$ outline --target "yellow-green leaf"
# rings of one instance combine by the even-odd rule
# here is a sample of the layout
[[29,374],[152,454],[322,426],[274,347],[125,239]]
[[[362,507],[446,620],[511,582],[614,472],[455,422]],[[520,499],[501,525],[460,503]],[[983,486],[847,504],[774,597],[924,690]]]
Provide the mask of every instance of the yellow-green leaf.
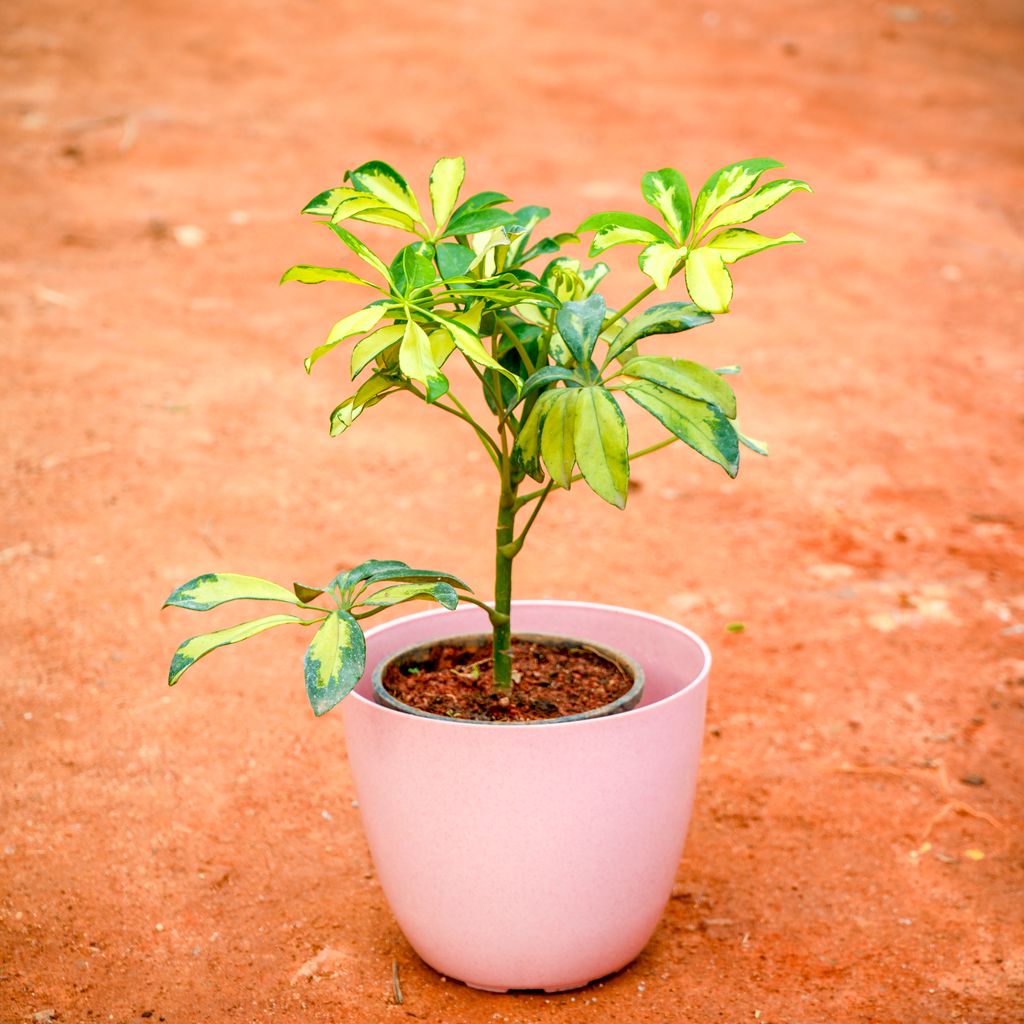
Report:
[[749,196],[719,210],[708,222],[707,230],[713,230],[722,227],[746,223],[775,205],[795,190],[811,192],[811,187],[805,182],[793,179],[781,179],[767,183]]
[[396,387],[395,381],[375,373],[359,387],[355,394],[341,402],[332,412],[330,420],[330,436],[336,436],[347,430],[363,410],[376,404]]
[[699,231],[704,220],[720,206],[741,196],[754,186],[765,170],[781,167],[781,162],[768,158],[755,158],[741,161],[718,170],[711,176],[702,188],[696,200],[694,212],[694,224]]
[[306,372],[310,372],[313,365],[324,355],[348,338],[371,330],[384,316],[387,310],[387,304],[382,302],[364,308],[338,321],[332,328],[326,341],[315,349],[304,361]]
[[736,399],[731,387],[714,371],[702,365],[692,361],[667,357],[639,356],[628,361],[621,370],[624,375],[652,382],[684,396],[715,405],[731,420],[736,414]]
[[409,378],[422,384],[427,392],[426,398],[429,403],[435,401],[448,391],[448,379],[442,374],[434,359],[429,338],[421,326],[412,319],[406,323],[399,353],[399,365],[403,374]]
[[280,283],[291,281],[309,284],[314,284],[329,281],[358,284],[376,288],[372,283],[347,270],[339,268],[333,268],[305,265],[297,265],[287,269],[280,279]]
[[577,403],[574,433],[575,457],[584,479],[595,493],[620,509],[625,507],[629,480],[628,433],[625,419],[616,401],[608,391],[600,387],[581,388]]
[[190,638],[180,645],[172,658],[168,679],[169,685],[174,685],[186,670],[203,657],[217,648],[242,641],[261,632],[279,625],[294,623],[305,625],[312,624],[294,615],[278,614]]
[[646,380],[638,380],[626,385],[625,392],[639,405],[656,417],[670,432],[703,456],[723,467],[731,477],[735,477],[739,464],[739,451],[737,434],[730,421],[720,409],[715,406],[682,395]]
[[307,695],[314,712],[318,717],[330,710],[354,688],[365,668],[365,640],[359,624],[351,614],[342,610],[335,610],[326,617],[307,649],[304,661],[304,673]]
[[392,280],[389,269],[377,255],[359,239],[345,228],[335,223],[326,224],[344,244],[369,265],[376,269],[390,284]]
[[353,380],[368,364],[385,350],[400,340],[405,332],[405,324],[395,324],[379,328],[359,341],[353,348],[351,359],[351,376]]
[[706,248],[719,252],[726,263],[730,264],[745,257],[775,246],[791,243],[802,243],[803,239],[793,233],[778,237],[768,237],[748,229],[740,228],[728,228],[706,243]]
[[584,388],[555,389],[556,399],[551,402],[550,408],[544,420],[541,438],[541,455],[548,472],[557,485],[566,489],[570,488],[573,467],[576,461],[574,440],[577,404]]
[[245,575],[226,573],[206,573],[191,580],[177,588],[165,601],[164,607],[172,606],[199,611],[206,611],[227,602],[244,599],[253,600],[270,600],[283,601],[294,605],[301,604],[292,591],[270,581]]
[[450,584],[443,582],[426,582],[422,583],[402,583],[382,588],[369,597],[359,601],[359,605],[386,607],[412,600],[421,599],[435,600],[447,609],[454,610],[458,604],[458,594]]
[[642,179],[642,194],[646,202],[658,209],[676,240],[681,246],[685,243],[691,224],[691,201],[688,187],[682,175],[672,167],[646,173]]
[[439,231],[443,230],[452,214],[465,176],[465,161],[460,157],[443,157],[436,162],[430,175],[429,190],[435,223]]
[[543,392],[537,400],[518,433],[513,453],[516,460],[531,477],[539,482],[543,480],[543,470],[540,459],[541,434],[544,420],[553,403],[558,400],[559,394],[555,389]]
[[641,252],[638,260],[640,268],[656,285],[661,290],[667,288],[671,275],[687,252],[686,246],[680,247],[661,242],[657,242],[649,245]]
[[421,213],[415,195],[402,175],[389,165],[381,161],[370,161],[351,171],[346,175],[360,191],[368,192],[383,200],[386,206],[405,214],[417,222],[422,223]]
[[687,289],[693,302],[699,307],[709,313],[727,313],[733,294],[733,283],[720,252],[703,247],[690,251],[686,259],[684,271]]

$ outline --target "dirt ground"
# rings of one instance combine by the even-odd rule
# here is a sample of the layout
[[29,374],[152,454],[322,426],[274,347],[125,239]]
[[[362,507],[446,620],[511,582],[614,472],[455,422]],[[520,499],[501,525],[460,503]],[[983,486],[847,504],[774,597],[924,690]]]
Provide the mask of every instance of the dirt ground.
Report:
[[[0,357],[4,384],[0,446],[0,567],[4,662],[0,719],[0,1021],[121,1021],[483,1022],[1008,1022],[1024,1020],[1024,494],[1021,213],[1024,16],[1013,0],[811,4],[810,0],[598,3],[375,3],[7,0],[0,8]],[[300,362],[352,298],[346,287],[275,287],[285,266],[337,257],[336,242],[296,210],[365,159],[390,160],[421,189],[436,156],[464,152],[472,185],[551,205],[557,230],[600,208],[640,209],[639,175],[676,165],[694,182],[738,157],[773,155],[817,190],[788,200],[764,224],[810,240],[738,265],[735,309],[684,350],[715,365],[736,362],[743,427],[773,445],[770,460],[747,459],[737,482],[679,447],[639,463],[625,515],[583,493],[551,500],[516,568],[518,596],[560,596],[630,605],[683,621],[707,637],[716,656],[698,804],[674,894],[648,950],[622,973],[574,994],[490,996],[441,978],[419,961],[395,925],[375,879],[357,816],[340,718],[313,719],[301,689],[302,636],[275,635],[211,657],[172,692],[164,686],[168,657],[183,636],[236,619],[158,610],[172,586],[209,569],[312,582],[372,555],[441,566],[488,590],[493,481],[455,423],[404,399],[370,412],[342,439],[327,437],[326,414],[346,391],[340,359],[305,375]],[[627,252],[620,302],[641,283]],[[392,1002],[392,963],[398,963],[405,1002]]]

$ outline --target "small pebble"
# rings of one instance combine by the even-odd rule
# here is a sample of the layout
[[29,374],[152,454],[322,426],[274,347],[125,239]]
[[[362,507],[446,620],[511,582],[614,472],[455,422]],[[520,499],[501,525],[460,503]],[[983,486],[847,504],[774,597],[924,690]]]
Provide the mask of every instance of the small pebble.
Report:
[[333,817],[327,809],[323,809],[321,812],[321,816],[324,820],[328,821],[332,821]]
[[977,774],[969,773],[961,777],[961,783],[972,786],[980,786],[984,785],[985,781],[983,777]]
[[165,926],[161,923],[157,923],[155,926],[155,930],[158,932],[163,932]]
[[32,1013],[32,1019],[35,1024],[49,1024],[55,1020],[57,1016],[57,1011],[51,1007]]
[[906,918],[899,918],[898,922],[900,925],[909,926],[913,924],[912,919]]
[[205,243],[207,236],[206,231],[199,226],[186,224],[173,227],[171,232],[176,242],[181,246],[185,248],[196,248],[201,246]]

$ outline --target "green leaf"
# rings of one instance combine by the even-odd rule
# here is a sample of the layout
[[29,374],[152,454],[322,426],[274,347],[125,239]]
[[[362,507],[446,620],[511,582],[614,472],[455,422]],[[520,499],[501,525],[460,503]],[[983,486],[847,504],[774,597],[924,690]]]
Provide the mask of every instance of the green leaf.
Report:
[[266,630],[284,624],[295,623],[303,625],[313,624],[296,616],[285,614],[279,614],[247,622],[206,634],[195,636],[183,642],[176,651],[170,664],[168,684],[173,686],[180,678],[184,672],[196,662],[217,648],[239,642]]
[[487,208],[453,215],[445,231],[445,236],[466,235],[475,234],[511,224],[514,219],[512,213],[494,208]]
[[433,247],[428,243],[418,241],[403,247],[395,256],[389,269],[394,288],[397,293],[407,296],[420,289],[431,285],[436,279],[437,273],[432,262],[433,256]]
[[641,187],[643,197],[647,203],[659,210],[669,227],[671,233],[678,244],[683,246],[690,231],[692,210],[689,189],[683,176],[674,168],[664,168],[660,170],[648,172],[643,176]]
[[560,381],[567,381],[576,379],[573,371],[564,367],[556,365],[548,365],[535,372],[524,382],[520,398],[524,399],[532,392],[553,383]]
[[316,362],[347,338],[369,331],[383,318],[388,309],[388,302],[375,303],[344,318],[336,323],[331,330],[326,341],[315,349],[303,362],[308,374]]
[[295,581],[293,588],[295,594],[302,603],[307,604],[314,600],[325,592],[322,588],[315,588],[306,586]]
[[662,291],[666,288],[673,273],[687,252],[685,247],[677,247],[673,245],[661,242],[649,244],[641,253],[638,260],[640,268]]
[[[522,384],[521,379],[493,358],[487,351],[478,334],[483,302],[476,304],[472,310],[454,317],[432,311],[425,313],[429,318],[442,325],[456,347],[472,362],[497,371],[503,375],[513,383],[518,391]],[[475,326],[466,322],[467,316],[471,311],[475,316]]]
[[793,233],[778,237],[767,237],[745,228],[729,228],[710,240],[705,247],[719,253],[727,265],[745,257],[775,246],[791,243],[803,243],[803,239]]
[[774,206],[794,191],[798,190],[812,192],[811,187],[805,182],[793,179],[780,179],[768,183],[749,196],[719,210],[708,222],[707,230],[711,231],[721,227],[746,223]]
[[579,275],[584,283],[584,292],[581,297],[589,297],[600,282],[610,271],[609,266],[603,262],[598,262],[593,267],[580,271]]
[[387,568],[386,563],[366,575],[364,580],[369,584],[385,581],[401,583],[444,583],[456,588],[472,592],[470,587],[458,577],[452,574],[435,570],[419,569],[412,569],[402,563],[396,568]]
[[406,323],[399,353],[399,365],[403,374],[410,379],[421,383],[426,391],[426,401],[430,403],[435,402],[448,391],[449,382],[435,362],[429,339],[422,327],[412,319]]
[[400,388],[392,378],[375,372],[369,379],[362,384],[354,395],[347,398],[332,411],[330,419],[330,436],[336,436],[344,432],[364,410],[378,404],[384,397]]
[[559,391],[550,389],[540,395],[526,419],[520,428],[513,451],[513,457],[526,473],[538,482],[544,479],[544,471],[540,461],[541,432],[545,418],[553,403],[558,400]]
[[727,166],[715,172],[702,187],[695,204],[693,222],[699,230],[707,216],[725,203],[738,198],[751,189],[765,170],[781,167],[781,163],[775,160],[766,158],[756,158],[742,161]]
[[585,369],[591,364],[593,350],[601,331],[606,312],[605,299],[600,295],[594,295],[585,300],[568,302],[557,312],[556,322],[560,335],[580,367]]
[[441,231],[447,223],[453,212],[465,175],[465,162],[462,156],[456,157],[443,157],[436,162],[432,170],[429,181],[429,190],[433,214],[437,230]]
[[733,294],[733,283],[720,252],[703,247],[690,251],[685,264],[684,272],[687,289],[693,302],[702,309],[710,313],[727,313]]
[[605,361],[605,365],[621,355],[642,338],[652,335],[677,333],[714,322],[712,316],[692,303],[670,302],[653,306],[629,322],[619,333],[611,344]]
[[406,328],[405,322],[379,328],[359,341],[353,348],[351,356],[351,376],[354,380],[366,366],[387,349],[401,340],[405,334]]
[[548,472],[557,485],[565,489],[570,489],[572,471],[576,460],[575,449],[575,431],[577,407],[586,388],[556,390],[557,399],[552,402],[544,420],[541,438],[541,455]]
[[304,673],[307,696],[315,715],[319,717],[329,711],[354,689],[365,669],[365,639],[359,624],[349,612],[336,609],[328,615],[315,635],[306,652],[304,662]]
[[205,611],[230,601],[246,599],[283,601],[294,605],[302,603],[288,589],[270,581],[250,576],[227,573],[208,573],[199,576],[178,587],[166,600],[163,607],[173,606],[198,611]]
[[729,420],[718,407],[679,394],[648,381],[637,381],[626,385],[625,392],[639,405],[651,413],[674,435],[706,458],[722,466],[732,478],[738,473],[739,455],[737,434]]
[[608,212],[590,216],[578,227],[577,232],[593,230],[597,232],[591,244],[590,256],[593,257],[614,246],[621,244],[647,244],[658,241],[671,244],[674,240],[664,229],[649,219],[639,215],[625,212]]
[[491,191],[486,191],[469,196],[453,213],[453,219],[469,213],[473,213],[512,201],[509,197],[499,192]]
[[346,180],[351,180],[356,189],[373,194],[383,201],[386,206],[405,214],[418,223],[423,223],[418,203],[414,194],[404,178],[391,166],[381,161],[370,161],[347,173]]
[[300,213],[314,215],[331,215],[340,203],[354,194],[355,190],[343,187],[323,191],[313,198],[302,209]]
[[605,500],[621,509],[625,507],[629,480],[628,433],[625,419],[617,402],[606,389],[599,387],[579,388],[580,397],[577,402],[574,436],[575,457],[581,473],[592,490]]
[[446,279],[466,277],[478,258],[476,253],[467,247],[458,243],[442,242],[437,245],[436,250],[437,261],[442,277]]
[[358,238],[346,229],[335,223],[331,223],[327,225],[344,244],[369,265],[378,271],[390,284],[391,280],[390,272],[382,260]]
[[448,610],[454,610],[458,604],[458,594],[450,584],[442,582],[433,583],[408,583],[389,586],[375,592],[371,597],[360,600],[359,605],[376,606],[391,606],[412,600],[421,599],[435,600]]
[[337,574],[328,585],[328,589],[337,588],[341,591],[365,581],[378,574],[383,578],[391,578],[387,573],[406,571],[410,570],[410,566],[402,560],[388,560],[370,559],[348,570],[343,571]]
[[682,359],[674,359],[666,357],[641,356],[629,360],[622,368],[622,374],[652,382],[684,396],[716,405],[730,420],[736,416],[736,400],[732,389],[716,372],[698,363]]
[[296,281],[307,284],[314,284],[329,281],[358,284],[376,288],[372,283],[347,270],[339,268],[333,268],[305,265],[297,265],[287,269],[280,279],[280,283],[291,281]]

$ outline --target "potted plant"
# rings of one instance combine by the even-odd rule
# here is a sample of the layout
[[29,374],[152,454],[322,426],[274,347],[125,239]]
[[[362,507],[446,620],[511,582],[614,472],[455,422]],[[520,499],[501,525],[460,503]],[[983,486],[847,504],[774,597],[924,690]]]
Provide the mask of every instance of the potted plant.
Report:
[[[316,627],[304,659],[306,694],[318,717],[342,702],[350,762],[378,875],[402,929],[423,958],[441,972],[486,989],[576,987],[628,964],[648,941],[668,897],[692,807],[710,655],[704,642],[681,626],[640,612],[571,602],[513,601],[513,566],[541,509],[552,494],[581,482],[615,507],[625,508],[631,461],[679,441],[735,477],[742,446],[766,455],[765,447],[737,429],[735,396],[726,379],[739,367],[708,368],[686,358],[645,354],[647,339],[706,326],[731,306],[733,262],[769,248],[802,240],[793,234],[769,238],[743,226],[806,183],[788,178],[759,183],[778,161],[749,159],[717,170],[692,199],[682,174],[669,168],[644,174],[640,192],[660,220],[622,211],[589,216],[574,233],[536,237],[547,208],[506,209],[507,195],[482,191],[460,201],[465,163],[457,157],[438,159],[429,178],[430,221],[404,177],[382,161],[366,162],[305,206],[365,265],[364,271],[298,264],[285,272],[282,281],[349,283],[375,292],[373,300],[341,318],[305,360],[306,370],[344,346],[356,389],[330,413],[331,435],[346,432],[363,413],[402,391],[463,422],[492,464],[498,484],[493,601],[484,601],[449,572],[373,558],[321,584],[287,587],[251,576],[208,572],[175,589],[166,604],[201,611],[239,599],[281,601],[294,609],[190,638],[173,654],[170,685],[204,655],[282,624]],[[628,303],[611,310],[599,290],[610,268],[558,254],[587,234],[592,258],[618,245],[640,245],[639,268],[649,281]],[[351,222],[386,226],[413,236],[387,263],[352,232]],[[656,444],[631,451],[622,397],[654,417],[667,432]],[[363,621],[391,606],[416,600],[442,607],[363,631]],[[452,358],[467,363],[479,392],[476,403],[456,394],[445,368]],[[656,291],[678,296],[640,308]]]

